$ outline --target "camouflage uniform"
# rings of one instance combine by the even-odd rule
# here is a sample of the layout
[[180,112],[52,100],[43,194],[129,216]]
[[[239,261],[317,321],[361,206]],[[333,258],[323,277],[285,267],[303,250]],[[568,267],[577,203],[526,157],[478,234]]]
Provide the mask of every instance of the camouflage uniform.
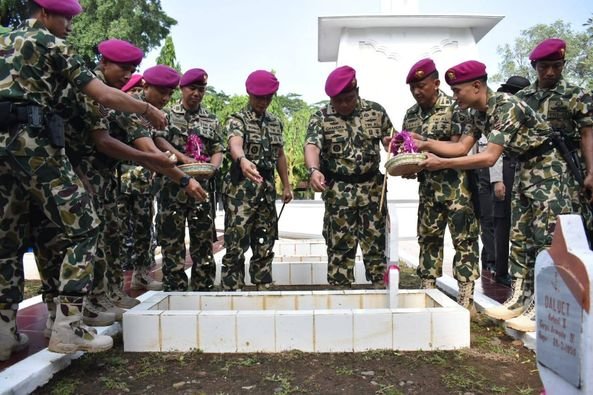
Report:
[[385,248],[386,242],[386,207],[379,208],[381,196],[383,176],[379,171],[381,156],[382,138],[390,136],[393,126],[384,108],[379,104],[365,100],[360,100],[353,113],[347,117],[340,116],[330,103],[313,115],[309,122],[305,144],[313,144],[321,150],[321,171],[326,177],[326,188],[322,194],[325,206],[323,233],[327,245],[328,259],[328,282],[333,285],[348,286],[355,280],[353,274],[357,247],[359,242],[362,250],[367,279],[375,283],[382,283],[386,264]]
[[[150,170],[130,162],[126,162],[120,165],[119,171],[120,193],[118,201],[119,210],[122,220],[120,232],[125,233],[129,227],[133,241],[132,251],[128,251],[129,256],[133,256],[134,268],[149,268],[154,262],[154,257],[151,253],[152,228],[154,213],[154,202],[155,192],[154,175]],[[127,130],[129,144],[139,137],[154,137],[155,130],[148,124],[135,117],[125,119],[120,115],[116,116],[120,128],[126,130],[125,124],[131,126],[135,122],[145,126],[144,128],[135,127]],[[145,94],[141,93],[132,95],[137,99],[146,101]]]
[[[49,221],[59,228],[65,252],[60,268],[58,292],[62,295],[82,296],[88,292],[91,283],[92,257],[94,253],[99,221],[93,209],[91,199],[73,170],[63,148],[52,146],[44,127],[34,127],[25,121],[12,126],[4,125],[0,127],[0,218],[0,277],[0,307],[5,308],[22,300],[22,256],[30,227],[37,230],[44,221]],[[13,75],[13,82],[0,86],[0,101],[41,106],[46,117],[56,109],[57,99],[70,84],[81,89],[95,77],[85,68],[83,63],[62,40],[54,36],[35,19],[28,19],[12,33],[0,36],[0,76]],[[39,215],[32,216],[32,206],[39,209]],[[17,39],[20,43],[18,48],[13,46]]]
[[524,280],[526,297],[533,292],[535,257],[542,249],[550,245],[557,215],[572,213],[571,192],[574,181],[565,162],[556,149],[545,150],[539,155],[533,156],[534,150],[545,146],[552,132],[551,128],[540,115],[515,96],[488,90],[487,112],[471,111],[474,129],[470,132],[477,140],[483,133],[487,136],[489,142],[503,146],[505,156],[518,157],[519,161],[513,186],[511,232],[510,268],[512,276]]
[[[465,171],[450,169],[438,171],[423,171],[418,174],[419,190],[418,225],[417,230],[420,249],[418,275],[423,279],[435,279],[442,276],[443,252],[443,243],[445,228],[448,224],[456,254],[453,261],[453,275],[458,282],[470,282],[479,278],[478,251],[478,225],[471,200],[471,196]],[[403,130],[408,130],[434,140],[450,141],[453,136],[461,135],[467,126],[467,116],[456,108],[450,97],[439,91],[436,103],[429,111],[424,112],[418,104],[407,110],[403,123]]]
[[[210,201],[198,202],[188,196],[180,186],[168,178],[164,178],[162,188],[159,195],[159,239],[163,256],[163,290],[168,291],[188,291],[188,280],[185,270],[186,249],[185,244],[185,224],[187,219],[190,241],[190,255],[192,260],[191,289],[198,292],[213,289],[216,270],[212,247],[212,237],[214,226]],[[200,137],[204,145],[206,155],[211,156],[224,150],[224,145],[218,121],[214,115],[201,106],[195,111],[187,111],[180,102],[167,111],[171,119],[168,130],[157,133],[157,137],[162,137],[180,152],[184,152],[189,135],[196,134]],[[207,180],[200,182],[205,191],[212,193]]]
[[[277,218],[275,204],[276,194],[274,180],[274,172],[279,155],[279,151],[283,146],[282,123],[268,111],[259,119],[249,105],[241,111],[232,115],[226,123],[227,138],[238,136],[243,138],[243,146],[246,158],[255,164],[264,181],[259,185],[243,176],[241,170],[235,167],[224,177],[223,194],[225,201],[225,231],[224,238],[226,253],[222,261],[222,287],[226,290],[236,290],[244,287],[244,254],[250,246],[253,253],[250,263],[250,273],[252,284],[270,284],[272,280],[273,247],[277,236]],[[232,166],[237,166],[236,161]]]
[[[538,112],[551,125],[554,130],[560,131],[569,149],[573,153],[577,163],[582,169],[586,169],[585,159],[581,152],[580,140],[581,141],[580,128],[593,126],[593,97],[582,89],[569,83],[562,77],[553,89],[545,90],[538,89],[538,81],[518,92],[517,96],[523,100],[532,108]],[[574,179],[575,183],[572,189],[573,193],[572,199],[575,212],[580,213],[589,232],[593,232],[593,214],[584,189]]]

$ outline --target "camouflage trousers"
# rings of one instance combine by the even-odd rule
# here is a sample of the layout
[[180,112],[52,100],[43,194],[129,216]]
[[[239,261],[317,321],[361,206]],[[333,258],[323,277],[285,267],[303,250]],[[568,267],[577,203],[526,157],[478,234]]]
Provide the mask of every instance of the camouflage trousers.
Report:
[[249,271],[252,284],[268,284],[272,282],[272,263],[274,256],[273,248],[277,237],[277,219],[275,203],[266,201],[265,198],[254,203],[245,202],[225,196],[225,228],[224,241],[226,249],[226,253],[222,260],[222,278],[221,285],[224,290],[233,290],[242,289],[245,285],[244,254],[250,246],[253,254],[250,260],[250,267]]
[[209,202],[199,203],[187,196],[179,186],[170,182],[166,182],[159,196],[159,223],[157,227],[159,231],[159,241],[161,246],[163,258],[163,285],[164,291],[188,291],[188,279],[185,273],[186,248],[185,241],[185,228],[186,220],[189,231],[189,251],[192,262],[190,288],[195,291],[207,291],[213,289],[216,269],[213,253],[212,240],[214,225]]
[[[23,277],[22,258],[28,243],[35,237],[35,251],[47,251],[47,255],[60,256],[59,275],[53,275],[58,279],[57,292],[63,295],[86,295],[91,285],[92,263],[97,237],[98,219],[92,207],[91,199],[75,174],[67,157],[63,155],[56,156],[0,158],[0,305],[19,303],[23,297]],[[49,270],[49,261],[41,259],[42,273],[57,273],[57,268]],[[53,229],[48,234],[43,233],[50,222]]]
[[429,197],[421,196],[418,209],[417,235],[420,249],[419,256],[419,265],[416,271],[421,279],[435,279],[442,276],[443,256],[445,228],[449,228],[455,252],[452,266],[454,278],[459,282],[467,282],[474,281],[479,278],[479,247],[478,242],[479,228],[472,204],[469,197],[455,200],[439,201]]
[[371,200],[368,205],[357,207],[347,207],[332,205],[325,202],[325,208],[323,228],[323,236],[326,242],[328,258],[328,267],[327,280],[329,284],[342,286],[352,284],[354,280],[354,272],[356,253],[359,243],[362,251],[367,280],[374,282],[382,282],[386,266],[386,258],[385,254],[386,240],[386,207],[380,210],[378,201]]
[[574,182],[565,163],[554,150],[543,157],[534,158],[528,162],[518,164],[513,188],[513,195],[511,201],[511,213],[510,250],[509,263],[511,275],[516,278],[523,278],[533,285],[535,260],[538,253],[545,248],[550,246],[556,222],[558,215],[571,213],[573,209],[573,203],[571,199],[574,194]]
[[112,172],[106,171],[101,172],[94,170],[97,176],[92,178],[99,180],[94,186],[98,193],[94,195],[97,213],[101,221],[97,243],[96,254],[94,258],[94,272],[92,292],[93,295],[100,295],[106,292],[115,289],[121,289],[123,286],[123,272],[120,259],[121,249],[121,221],[119,213],[118,198],[119,195],[118,190],[117,180]]
[[130,251],[125,247],[122,252],[133,258],[133,262],[134,268],[139,268],[150,267],[154,262],[154,257],[151,253],[151,248],[152,234],[151,230],[154,216],[154,196],[151,194],[145,194],[134,193],[130,194],[120,194],[118,200],[120,218],[121,218],[120,232],[125,235],[129,231],[133,240],[133,244]]

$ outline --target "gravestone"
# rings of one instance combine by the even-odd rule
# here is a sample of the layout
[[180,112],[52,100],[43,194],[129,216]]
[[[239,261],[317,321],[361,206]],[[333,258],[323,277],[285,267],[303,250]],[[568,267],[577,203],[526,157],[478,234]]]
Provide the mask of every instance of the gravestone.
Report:
[[538,369],[547,394],[593,394],[593,321],[591,317],[591,302],[593,266],[593,252],[589,247],[580,215],[564,215],[559,216],[553,238],[552,246],[538,255],[535,268],[536,284],[536,349]]

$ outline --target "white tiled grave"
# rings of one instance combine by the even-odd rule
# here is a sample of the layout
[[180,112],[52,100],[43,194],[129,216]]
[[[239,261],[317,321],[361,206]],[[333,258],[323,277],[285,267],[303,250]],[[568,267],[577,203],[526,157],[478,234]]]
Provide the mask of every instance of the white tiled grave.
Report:
[[124,350],[134,352],[199,350],[210,353],[303,351],[308,352],[355,352],[378,349],[389,350],[449,350],[470,347],[470,322],[468,310],[462,308],[440,291],[432,290],[399,290],[398,294],[392,291],[391,303],[388,290],[229,292],[207,293],[190,292],[182,293],[157,293],[123,315]]

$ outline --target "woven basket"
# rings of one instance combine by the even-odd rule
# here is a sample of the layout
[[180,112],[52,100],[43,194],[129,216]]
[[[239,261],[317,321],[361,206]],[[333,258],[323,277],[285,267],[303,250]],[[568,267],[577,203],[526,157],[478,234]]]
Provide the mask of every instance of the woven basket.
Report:
[[415,174],[421,170],[418,164],[427,158],[424,153],[402,153],[395,156],[386,162],[385,166],[387,173],[393,176],[406,176]]
[[192,163],[188,164],[179,165],[178,168],[183,171],[188,175],[195,178],[200,179],[208,179],[214,174],[215,170],[215,166],[209,163]]

